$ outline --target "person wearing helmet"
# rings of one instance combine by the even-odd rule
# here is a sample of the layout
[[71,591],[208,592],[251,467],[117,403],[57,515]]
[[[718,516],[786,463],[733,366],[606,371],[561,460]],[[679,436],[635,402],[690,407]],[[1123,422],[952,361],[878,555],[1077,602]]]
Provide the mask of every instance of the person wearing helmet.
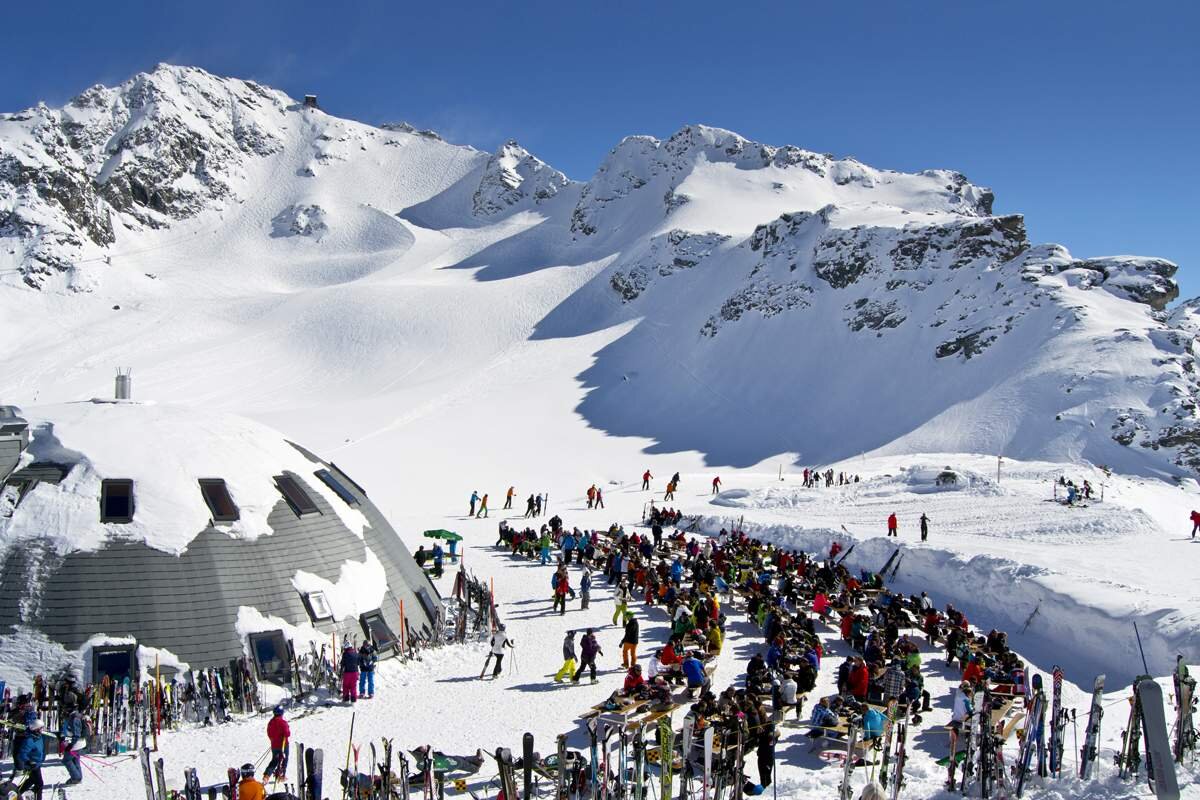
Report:
[[17,789],[16,797],[23,797],[25,791],[32,790],[34,798],[41,798],[44,785],[41,769],[45,758],[43,735],[44,723],[34,710],[25,712],[23,734],[14,748],[14,763],[19,763],[28,773],[24,780]]
[[255,779],[255,768],[253,764],[247,763],[240,768],[240,774],[241,778],[237,788],[237,797],[241,800],[265,800],[265,786]]
[[272,719],[268,722],[266,731],[270,744],[271,758],[264,772],[264,782],[271,778],[282,779],[286,774],[288,755],[288,743],[290,739],[290,727],[284,716],[284,707],[276,706],[273,711]]

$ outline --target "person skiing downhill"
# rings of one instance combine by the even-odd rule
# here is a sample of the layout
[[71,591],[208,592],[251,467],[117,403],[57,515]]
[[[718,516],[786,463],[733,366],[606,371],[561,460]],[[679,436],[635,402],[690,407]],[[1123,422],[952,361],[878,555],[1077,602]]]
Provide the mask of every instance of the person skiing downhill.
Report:
[[[270,745],[271,758],[264,771],[263,779],[264,783],[272,778],[280,779],[286,775],[288,748],[288,743],[290,739],[290,726],[284,718],[284,707],[276,706],[273,710],[272,719],[268,722],[266,730]],[[254,777],[252,768],[250,777]]]
[[653,477],[649,469],[647,469],[644,473],[642,477],[642,490],[650,490],[650,481]]
[[928,526],[929,520],[926,514],[923,512],[919,518],[920,530],[920,538],[922,542],[927,541],[928,531]]
[[888,535],[890,537],[898,537],[898,523],[896,514],[892,512],[887,519]]

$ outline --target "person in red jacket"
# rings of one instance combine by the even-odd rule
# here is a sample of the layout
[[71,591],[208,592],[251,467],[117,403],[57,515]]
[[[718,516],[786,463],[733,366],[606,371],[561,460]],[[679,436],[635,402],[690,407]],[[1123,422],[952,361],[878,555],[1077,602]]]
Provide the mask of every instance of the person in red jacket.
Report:
[[894,512],[889,515],[887,522],[888,530],[888,536],[893,536],[898,537],[898,521],[895,513]]
[[635,663],[628,671],[623,686],[623,693],[629,696],[645,686],[645,681],[642,675],[641,666]]
[[675,648],[674,640],[670,640],[663,649],[660,659],[660,663],[665,666],[681,665],[682,661]]
[[984,671],[980,662],[978,656],[972,656],[963,671],[962,680],[965,683],[969,683],[973,686],[980,684],[984,677]]
[[841,638],[845,641],[849,641],[851,637],[854,618],[852,614],[846,614],[842,616],[840,623],[840,630]]
[[848,686],[852,695],[861,702],[865,701],[868,693],[870,674],[865,662],[859,657],[855,657],[853,666],[851,669],[848,680]]
[[273,711],[273,717],[268,723],[266,732],[270,743],[272,757],[264,772],[263,783],[267,782],[272,777],[283,779],[286,775],[288,752],[288,743],[290,739],[290,726],[284,718],[284,707],[276,706]]
[[1190,520],[1192,521],[1193,525],[1191,536],[1194,539],[1198,530],[1200,527],[1200,511],[1193,510],[1190,515]]

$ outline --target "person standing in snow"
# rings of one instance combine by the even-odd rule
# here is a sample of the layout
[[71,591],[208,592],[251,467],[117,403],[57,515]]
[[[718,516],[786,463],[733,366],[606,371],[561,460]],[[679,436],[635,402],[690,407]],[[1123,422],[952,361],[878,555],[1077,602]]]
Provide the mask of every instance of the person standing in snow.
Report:
[[653,477],[649,469],[647,469],[644,473],[642,477],[642,490],[650,490],[650,481]]
[[264,783],[273,778],[277,780],[282,779],[286,774],[290,736],[290,726],[284,718],[284,707],[276,706],[273,710],[272,719],[268,722],[266,730],[270,745],[271,758],[264,772],[263,779]]
[[615,625],[622,619],[628,608],[631,597],[627,583],[621,579],[614,593],[615,608],[612,618],[612,624]]
[[543,496],[539,493],[535,499],[535,516],[539,516],[542,514],[543,506]]
[[624,633],[621,643],[623,668],[628,669],[637,664],[637,649],[639,642],[639,626],[636,616],[631,612],[625,612],[623,617],[624,621]]
[[535,516],[535,497],[532,493],[527,500],[527,509],[525,514],[525,518],[529,518]]
[[504,510],[508,510],[512,508],[512,503],[515,492],[515,488],[511,486],[507,489],[506,500],[504,507],[503,506]]
[[581,610],[588,609],[590,601],[590,591],[592,584],[592,571],[590,566],[586,566],[580,584]]
[[674,481],[667,483],[666,491],[663,498],[664,502],[668,500],[673,500],[675,491],[676,485]]
[[898,537],[898,523],[896,514],[892,512],[887,519],[888,533],[889,537]]
[[720,492],[721,480],[719,476],[715,476],[712,481],[712,494],[715,495]]
[[82,716],[73,701],[63,716],[60,726],[59,735],[62,765],[68,770],[69,778],[65,785],[76,785],[82,782],[82,774],[80,756],[85,749],[87,744],[84,734],[84,724]]
[[1191,534],[1191,538],[1195,538],[1197,531],[1200,530],[1200,511],[1193,510],[1190,516],[1193,526]]
[[576,669],[576,650],[574,640],[574,630],[568,630],[565,634],[564,640],[562,645],[563,663],[559,670],[554,677],[555,682],[560,682],[573,675]]
[[597,488],[595,495],[595,501],[594,508],[604,508],[603,496],[601,488]]
[[377,649],[371,640],[367,638],[359,649],[360,667],[358,686],[358,695],[367,699],[372,699],[374,694],[375,670],[377,659]]
[[35,711],[29,709],[24,716],[24,732],[13,745],[14,773],[22,768],[28,773],[17,789],[16,797],[23,797],[25,791],[32,790],[35,800],[41,800],[44,784],[41,768],[45,758],[43,735],[44,724]]
[[928,526],[929,520],[924,511],[919,518],[920,532],[920,538],[922,542],[927,541],[928,531]]
[[558,610],[560,616],[565,614],[567,595],[571,590],[568,573],[565,565],[561,565],[557,571],[557,580],[554,587],[554,601],[552,610]]
[[592,510],[597,490],[596,484],[592,484],[588,489],[586,493],[587,499],[587,508]]
[[342,654],[341,663],[342,685],[342,702],[356,703],[357,699],[358,682],[360,665],[358,651],[351,642],[347,641]]
[[681,482],[680,477],[680,473],[676,472],[671,479],[671,483],[677,487],[680,482]]
[[573,683],[578,683],[585,670],[590,669],[592,683],[598,683],[596,663],[596,657],[604,654],[594,634],[594,629],[589,628],[581,642],[581,663],[573,678]]
[[476,513],[475,518],[487,518],[488,514],[488,495],[486,492],[481,498],[478,512]]
[[470,497],[468,517],[472,517],[475,515],[476,505],[479,500],[479,495],[477,491],[473,491]]
[[490,652],[488,658],[493,659],[495,662],[492,674],[493,679],[500,675],[502,668],[502,663],[505,653],[505,648],[514,649],[514,641],[507,636],[504,624],[498,624],[497,629],[492,635],[490,642]]

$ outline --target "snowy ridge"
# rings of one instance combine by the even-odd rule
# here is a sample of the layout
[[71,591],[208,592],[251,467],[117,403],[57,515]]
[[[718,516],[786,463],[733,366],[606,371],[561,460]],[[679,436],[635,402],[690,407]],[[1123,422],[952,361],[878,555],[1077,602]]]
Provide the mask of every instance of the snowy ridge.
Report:
[[[199,374],[219,363],[235,372],[232,384],[257,386],[249,408],[300,408],[321,394],[428,407],[427,392],[471,393],[454,365],[509,364],[517,352],[541,342],[605,339],[571,370],[588,392],[572,407],[588,424],[615,435],[655,441],[657,452],[701,451],[709,463],[750,466],[788,451],[810,463],[835,461],[861,452],[1001,452],[1019,458],[1079,459],[1130,472],[1182,479],[1200,466],[1193,327],[1184,313],[1164,314],[1176,294],[1175,265],[1158,258],[1074,258],[1063,246],[1028,241],[1020,214],[993,215],[991,191],[941,168],[908,174],[691,124],[663,140],[650,136],[627,136],[585,184],[571,181],[513,141],[490,155],[399,124],[377,128],[332,117],[254,83],[165,64],[116,88],[93,87],[59,110],[42,107],[0,118],[0,278],[14,351],[64,332],[66,381],[51,379],[55,400],[94,394],[94,372],[110,353],[153,370],[171,363],[176,374]],[[0,387],[18,400],[43,390],[54,365],[37,360]],[[752,423],[726,435],[725,421],[749,410]],[[183,389],[163,368],[156,383]],[[240,341],[250,335],[260,343],[244,354]],[[809,413],[790,413],[799,397]]]

